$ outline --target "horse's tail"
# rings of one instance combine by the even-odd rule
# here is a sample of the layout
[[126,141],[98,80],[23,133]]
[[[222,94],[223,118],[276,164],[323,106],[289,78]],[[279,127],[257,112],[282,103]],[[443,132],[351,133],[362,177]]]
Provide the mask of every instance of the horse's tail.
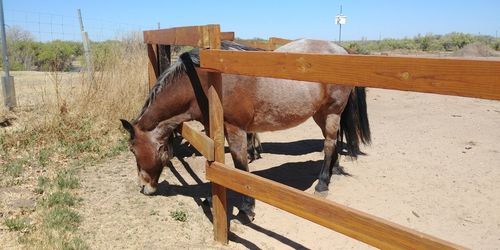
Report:
[[340,126],[338,137],[343,143],[344,137],[347,149],[351,156],[356,158],[359,154],[363,154],[359,148],[360,140],[363,144],[367,145],[371,143],[371,136],[367,111],[365,87],[355,87],[351,92],[345,108],[341,115]]

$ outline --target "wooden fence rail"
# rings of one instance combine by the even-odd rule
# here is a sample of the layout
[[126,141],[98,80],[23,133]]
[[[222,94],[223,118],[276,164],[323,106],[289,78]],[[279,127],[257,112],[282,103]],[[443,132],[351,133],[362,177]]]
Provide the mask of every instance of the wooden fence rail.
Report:
[[214,161],[214,141],[206,135],[195,129],[188,123],[183,123],[181,127],[181,134],[183,138],[190,142],[191,145],[199,152],[209,161]]
[[358,240],[379,248],[390,249],[461,249],[462,247],[393,223],[388,221],[356,210],[331,201],[323,199],[290,187],[235,168],[230,168],[218,162],[214,162],[207,168],[206,175],[207,179],[214,183],[227,187],[235,191],[249,196],[321,225]]
[[290,79],[315,82],[351,85],[411,91],[492,99],[500,100],[500,61],[430,58],[382,56],[344,55],[332,55],[297,53],[210,50],[201,50],[200,55],[201,67],[225,73]]
[[[202,67],[209,72],[209,83],[213,85],[208,92],[210,116],[210,138],[193,129],[187,124],[182,125],[182,135],[199,151],[207,158],[207,179],[212,181],[212,186],[215,240],[226,244],[228,233],[226,188],[245,194],[371,245],[382,248],[419,249],[458,249],[462,247],[410,229],[333,202],[325,200],[266,179],[224,166],[224,146],[221,73],[281,78],[326,83],[331,83],[453,95],[500,100],[500,61],[493,61],[377,56],[329,55],[294,53],[219,51],[221,39],[234,40],[234,32],[220,32],[219,25],[207,25],[176,28],[144,32],[144,40],[148,44],[150,85],[159,74],[157,45],[188,45],[203,48],[200,53]],[[269,44],[287,43],[287,39],[271,38]]]

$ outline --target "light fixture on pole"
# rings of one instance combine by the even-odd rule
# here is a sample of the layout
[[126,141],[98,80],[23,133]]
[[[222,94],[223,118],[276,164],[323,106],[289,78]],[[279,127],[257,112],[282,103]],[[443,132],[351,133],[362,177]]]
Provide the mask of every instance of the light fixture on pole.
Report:
[[339,44],[341,41],[342,25],[345,25],[347,21],[347,16],[343,15],[342,12],[342,4],[340,7],[340,12],[339,14],[335,16],[335,24],[339,25]]

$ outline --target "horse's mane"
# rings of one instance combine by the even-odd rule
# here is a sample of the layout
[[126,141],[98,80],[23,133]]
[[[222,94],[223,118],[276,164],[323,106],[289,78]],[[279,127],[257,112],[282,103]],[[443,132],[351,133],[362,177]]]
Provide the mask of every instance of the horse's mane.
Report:
[[[140,119],[146,111],[149,106],[153,103],[156,98],[157,94],[161,92],[165,86],[181,77],[186,71],[185,65],[183,64],[182,60],[179,59],[168,68],[158,77],[157,81],[151,90],[147,99],[136,121]],[[258,51],[262,49],[255,48],[229,41],[221,41],[221,49],[226,50],[251,51]],[[188,53],[191,59],[198,68],[200,64],[199,51],[200,49],[196,48],[192,50],[182,54]]]

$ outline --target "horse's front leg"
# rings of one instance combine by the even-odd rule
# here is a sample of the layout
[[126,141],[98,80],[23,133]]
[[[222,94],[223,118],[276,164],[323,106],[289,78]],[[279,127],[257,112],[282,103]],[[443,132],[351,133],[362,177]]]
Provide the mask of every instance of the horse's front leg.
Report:
[[[225,131],[227,140],[229,145],[229,149],[235,166],[238,169],[249,172],[248,164],[247,155],[247,147],[246,132],[236,126],[230,124],[226,122],[225,125]],[[242,195],[242,203],[239,208],[239,212],[237,218],[243,225],[249,223],[254,220],[255,212],[254,214],[255,201],[254,199],[245,195]]]

